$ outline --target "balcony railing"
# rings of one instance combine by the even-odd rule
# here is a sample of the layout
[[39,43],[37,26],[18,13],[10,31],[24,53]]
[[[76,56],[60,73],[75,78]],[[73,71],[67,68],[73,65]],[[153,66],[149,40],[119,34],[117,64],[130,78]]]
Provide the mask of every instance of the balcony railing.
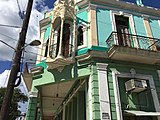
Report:
[[134,48],[136,48],[148,50],[152,50],[157,51],[155,50],[160,50],[160,39],[148,37],[138,35],[128,34],[122,33],[120,34],[116,32],[112,32],[106,41],[107,45],[108,49],[109,48],[114,45],[123,46]]
[[[67,58],[72,57],[73,51],[73,45],[69,44],[64,46],[62,44],[62,54],[64,58]],[[57,57],[59,50],[58,44],[54,44],[50,46],[49,52],[49,56],[53,59]]]

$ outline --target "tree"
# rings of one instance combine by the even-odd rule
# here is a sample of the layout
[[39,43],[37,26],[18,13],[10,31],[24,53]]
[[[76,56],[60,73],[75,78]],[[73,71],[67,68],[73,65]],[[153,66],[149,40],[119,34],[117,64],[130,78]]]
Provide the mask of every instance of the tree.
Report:
[[[21,115],[21,111],[17,108],[21,108],[18,103],[20,102],[24,103],[28,101],[28,97],[23,93],[22,92],[19,88],[15,88],[14,91],[13,97],[11,103],[11,105],[9,111],[9,120],[14,120]],[[0,88],[0,108],[1,108],[4,96],[6,89],[7,88]]]

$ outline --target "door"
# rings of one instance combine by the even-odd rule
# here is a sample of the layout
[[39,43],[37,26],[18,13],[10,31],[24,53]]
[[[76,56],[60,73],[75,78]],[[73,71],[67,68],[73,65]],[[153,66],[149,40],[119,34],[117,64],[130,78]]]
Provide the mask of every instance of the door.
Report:
[[130,47],[131,46],[131,42],[129,32],[129,18],[128,17],[118,16],[116,14],[115,18],[117,31],[118,45],[125,46],[129,46]]

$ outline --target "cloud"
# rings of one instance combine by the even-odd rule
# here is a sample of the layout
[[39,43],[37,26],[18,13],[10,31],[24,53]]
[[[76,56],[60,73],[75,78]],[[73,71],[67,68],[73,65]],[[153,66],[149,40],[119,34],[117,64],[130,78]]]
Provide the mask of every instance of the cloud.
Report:
[[[39,22],[43,17],[44,10],[45,11],[49,9],[45,4],[45,1],[43,0],[34,0],[34,4],[32,10],[30,19],[28,31],[26,39],[26,43],[28,43],[33,40],[35,39],[39,39]],[[4,24],[18,26],[22,26],[22,21],[18,13],[19,13],[19,9],[16,0],[0,0],[1,3],[0,8],[0,24]],[[2,40],[15,48],[18,40],[19,36],[20,29],[18,28],[4,27],[0,26],[0,40]],[[14,50],[12,49],[0,42],[0,60],[12,60],[12,55],[13,57]],[[20,5],[21,11],[25,11],[27,6],[27,2],[29,1],[23,0],[18,0]],[[26,53],[26,58],[32,57],[30,58],[32,59],[36,59],[35,54],[32,54]],[[29,47],[30,48],[26,48],[27,51],[34,51],[36,54],[37,50],[37,49]],[[38,8],[40,9],[37,9]],[[9,37],[6,37],[7,36]]]
[[6,70],[1,74],[0,75],[0,87],[7,87],[8,79],[10,72],[10,70]]

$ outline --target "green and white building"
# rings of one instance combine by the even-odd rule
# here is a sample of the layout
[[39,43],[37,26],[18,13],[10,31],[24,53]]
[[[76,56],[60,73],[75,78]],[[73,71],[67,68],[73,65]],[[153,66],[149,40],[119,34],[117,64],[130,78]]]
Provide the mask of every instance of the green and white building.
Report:
[[24,79],[29,92],[29,96],[30,98],[27,111],[26,120],[160,120],[160,51],[160,45],[159,41],[160,37],[160,10],[155,8],[144,6],[140,0],[137,0],[137,4],[116,0],[57,0],[54,4],[53,10],[45,13],[44,15],[44,19],[40,21],[41,45],[38,51],[36,67],[31,69],[28,73],[24,73]]

